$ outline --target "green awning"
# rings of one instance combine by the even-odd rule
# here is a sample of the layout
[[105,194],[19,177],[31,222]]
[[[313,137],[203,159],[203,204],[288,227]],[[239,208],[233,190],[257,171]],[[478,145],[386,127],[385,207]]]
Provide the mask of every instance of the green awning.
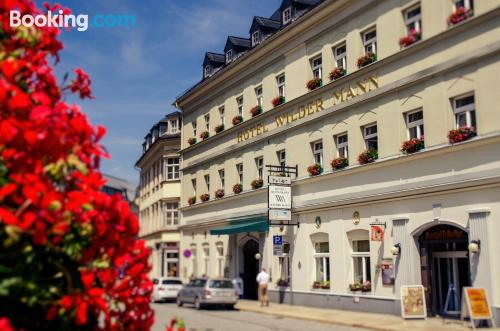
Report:
[[210,232],[211,235],[221,235],[234,234],[248,232],[268,232],[269,228],[268,219],[264,217],[252,217],[248,218],[243,218],[238,219],[230,220],[229,224],[216,228],[211,229]]

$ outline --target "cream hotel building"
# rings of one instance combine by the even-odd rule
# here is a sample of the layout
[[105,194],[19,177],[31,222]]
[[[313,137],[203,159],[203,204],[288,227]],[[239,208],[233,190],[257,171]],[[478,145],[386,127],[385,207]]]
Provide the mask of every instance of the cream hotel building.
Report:
[[[494,312],[500,316],[500,241],[500,169],[500,0],[394,0],[374,1],[364,0],[296,1],[284,0],[272,17],[253,17],[248,37],[228,37],[224,52],[205,54],[202,81],[177,98],[174,105],[183,112],[181,163],[181,276],[242,276],[246,298],[256,298],[255,274],[262,265],[272,275],[271,300],[303,305],[400,314],[400,289],[401,285],[424,285],[428,313],[433,316],[443,311],[449,285],[455,286],[447,310],[459,310],[462,286],[485,287]],[[301,226],[268,226],[267,165],[297,166],[298,176],[292,176],[292,220]],[[273,236],[282,235],[282,250],[273,251]]]

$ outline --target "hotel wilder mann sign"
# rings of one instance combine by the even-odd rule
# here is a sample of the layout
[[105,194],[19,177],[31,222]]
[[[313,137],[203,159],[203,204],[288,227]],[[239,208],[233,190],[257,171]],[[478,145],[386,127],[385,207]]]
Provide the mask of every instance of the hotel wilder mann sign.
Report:
[[[285,112],[276,116],[274,122],[270,123],[261,122],[254,125],[237,133],[237,142],[239,143],[263,134],[273,129],[278,128],[293,122],[300,120],[317,112],[324,110],[324,103],[323,98],[319,98],[304,105],[301,105],[294,109]],[[351,99],[375,89],[379,87],[379,76],[372,76],[359,81],[354,85],[350,85],[335,91],[332,94],[333,106]]]

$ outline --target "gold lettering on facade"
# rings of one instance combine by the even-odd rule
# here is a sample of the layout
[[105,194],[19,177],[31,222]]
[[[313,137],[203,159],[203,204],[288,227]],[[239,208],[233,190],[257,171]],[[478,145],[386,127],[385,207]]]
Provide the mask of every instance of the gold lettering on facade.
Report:
[[359,81],[354,85],[350,85],[339,90],[333,92],[332,96],[334,105],[340,104],[340,103],[351,99],[364,93],[366,93],[379,87],[379,76],[372,76]]

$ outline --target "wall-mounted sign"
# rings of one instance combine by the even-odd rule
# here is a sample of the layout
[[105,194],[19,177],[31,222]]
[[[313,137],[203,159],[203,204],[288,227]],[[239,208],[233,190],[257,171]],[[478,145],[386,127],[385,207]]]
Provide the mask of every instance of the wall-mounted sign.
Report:
[[183,252],[184,257],[188,258],[191,257],[192,253],[190,249],[185,249]]
[[427,312],[425,298],[424,287],[421,285],[402,285],[401,288],[401,314],[404,319],[419,318],[427,318]]
[[383,241],[384,239],[384,229],[382,225],[372,225],[371,228],[371,240],[374,241]]
[[271,209],[291,209],[291,186],[282,186],[270,185],[268,191],[269,197],[268,195],[269,207]]
[[490,306],[486,291],[484,288],[463,287],[462,303],[461,314],[461,319],[470,318],[474,327],[475,327],[475,320],[492,320],[493,316]]
[[394,263],[390,260],[383,260],[380,269],[381,267],[382,283],[384,285],[394,285],[395,283],[395,276]]
[[291,177],[279,176],[269,176],[269,185],[291,185]]
[[269,216],[269,220],[274,221],[291,221],[291,210],[283,209],[270,209],[268,214]]

